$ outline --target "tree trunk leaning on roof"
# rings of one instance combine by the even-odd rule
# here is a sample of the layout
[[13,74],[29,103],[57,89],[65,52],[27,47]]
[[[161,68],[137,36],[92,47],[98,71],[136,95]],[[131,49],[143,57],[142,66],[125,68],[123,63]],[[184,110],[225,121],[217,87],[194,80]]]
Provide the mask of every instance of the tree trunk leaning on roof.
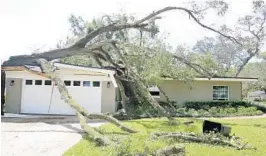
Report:
[[131,133],[135,133],[138,132],[134,130],[125,126],[116,119],[110,116],[102,114],[97,114],[89,113],[86,109],[75,102],[69,94],[67,89],[62,81],[56,74],[53,70],[53,66],[50,64],[44,59],[40,59],[36,61],[41,65],[41,66],[43,70],[46,74],[48,78],[49,78],[56,83],[62,99],[73,108],[80,114],[89,119],[99,119],[107,121],[115,125],[125,131]]

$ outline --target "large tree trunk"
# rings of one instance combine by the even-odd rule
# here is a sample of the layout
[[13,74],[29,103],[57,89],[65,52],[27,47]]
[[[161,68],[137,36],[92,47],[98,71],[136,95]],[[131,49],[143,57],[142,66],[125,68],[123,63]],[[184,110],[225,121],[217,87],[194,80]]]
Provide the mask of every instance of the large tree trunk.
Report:
[[[153,106],[154,108],[159,110],[161,112],[159,113],[165,114],[166,112],[164,108],[160,106],[158,102],[155,99],[154,100],[150,94],[148,89],[144,84],[140,77],[132,68],[127,62],[125,58],[122,55],[120,50],[116,45],[115,43],[110,43],[110,47],[111,46],[122,61],[126,68],[128,72],[129,77],[131,78],[132,82],[135,85],[132,85],[133,88],[131,89],[135,90],[140,98],[141,99],[145,102]],[[120,49],[124,50],[123,48]]]
[[125,126],[116,119],[110,116],[102,114],[97,114],[89,113],[86,109],[75,102],[69,94],[67,89],[62,80],[54,73],[52,65],[49,64],[46,60],[42,59],[41,59],[37,61],[41,66],[44,72],[46,73],[47,77],[54,81],[56,83],[62,99],[73,108],[80,114],[89,119],[101,119],[109,122],[117,126],[123,130],[130,133],[135,133],[138,132],[134,130]]

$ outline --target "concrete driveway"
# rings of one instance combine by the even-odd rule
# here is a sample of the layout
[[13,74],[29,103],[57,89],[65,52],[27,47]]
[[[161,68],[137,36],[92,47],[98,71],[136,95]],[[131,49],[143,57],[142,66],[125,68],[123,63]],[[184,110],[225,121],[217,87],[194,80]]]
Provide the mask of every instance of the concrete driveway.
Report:
[[[2,134],[1,139],[2,144],[1,145],[1,155],[6,156],[19,156],[23,155],[32,156],[60,156],[68,149],[79,141],[84,133],[77,122],[71,120],[66,122],[65,118],[63,119],[14,119],[16,118],[10,119],[2,118],[1,129]],[[94,122],[88,124],[94,127],[97,127],[105,123],[103,122]]]

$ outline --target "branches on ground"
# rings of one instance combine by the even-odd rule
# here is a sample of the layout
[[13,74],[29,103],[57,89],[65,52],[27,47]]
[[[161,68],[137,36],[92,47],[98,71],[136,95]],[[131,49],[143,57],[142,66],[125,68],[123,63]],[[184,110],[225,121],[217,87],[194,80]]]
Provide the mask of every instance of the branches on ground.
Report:
[[193,133],[174,132],[159,132],[157,133],[152,133],[151,135],[154,139],[165,138],[169,139],[182,140],[190,142],[205,143],[205,144],[216,145],[229,146],[234,148],[238,150],[247,149],[247,143],[243,144],[240,143],[238,139],[234,138],[234,137],[230,139],[217,135],[209,134],[197,135]]
[[178,156],[185,156],[185,148],[184,146],[176,145],[172,145],[165,147],[157,150],[156,152],[156,156],[169,156],[173,155]]
[[91,127],[87,125],[86,119],[83,115],[78,112],[76,113],[79,119],[81,127],[86,132],[88,137],[94,141],[98,146],[103,146],[112,144],[111,143],[111,141],[106,137],[105,137],[96,131]]

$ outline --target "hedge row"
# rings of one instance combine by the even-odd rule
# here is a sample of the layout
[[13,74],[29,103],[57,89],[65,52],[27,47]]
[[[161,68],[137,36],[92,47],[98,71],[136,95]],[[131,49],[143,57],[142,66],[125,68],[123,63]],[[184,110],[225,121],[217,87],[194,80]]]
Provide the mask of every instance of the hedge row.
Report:
[[266,107],[265,105],[255,104],[257,103],[252,103],[244,101],[187,101],[186,103],[185,101],[184,108],[189,109],[199,110],[203,109],[204,110],[208,110],[213,107],[226,108],[230,108],[247,107],[255,107],[259,110],[266,112]]
[[199,110],[182,108],[177,109],[177,112],[178,116],[183,117],[219,117],[238,116],[246,116],[261,115],[264,113],[255,107],[246,107],[240,106],[236,108],[230,107],[221,108],[217,107],[212,107],[208,110],[199,109]]

